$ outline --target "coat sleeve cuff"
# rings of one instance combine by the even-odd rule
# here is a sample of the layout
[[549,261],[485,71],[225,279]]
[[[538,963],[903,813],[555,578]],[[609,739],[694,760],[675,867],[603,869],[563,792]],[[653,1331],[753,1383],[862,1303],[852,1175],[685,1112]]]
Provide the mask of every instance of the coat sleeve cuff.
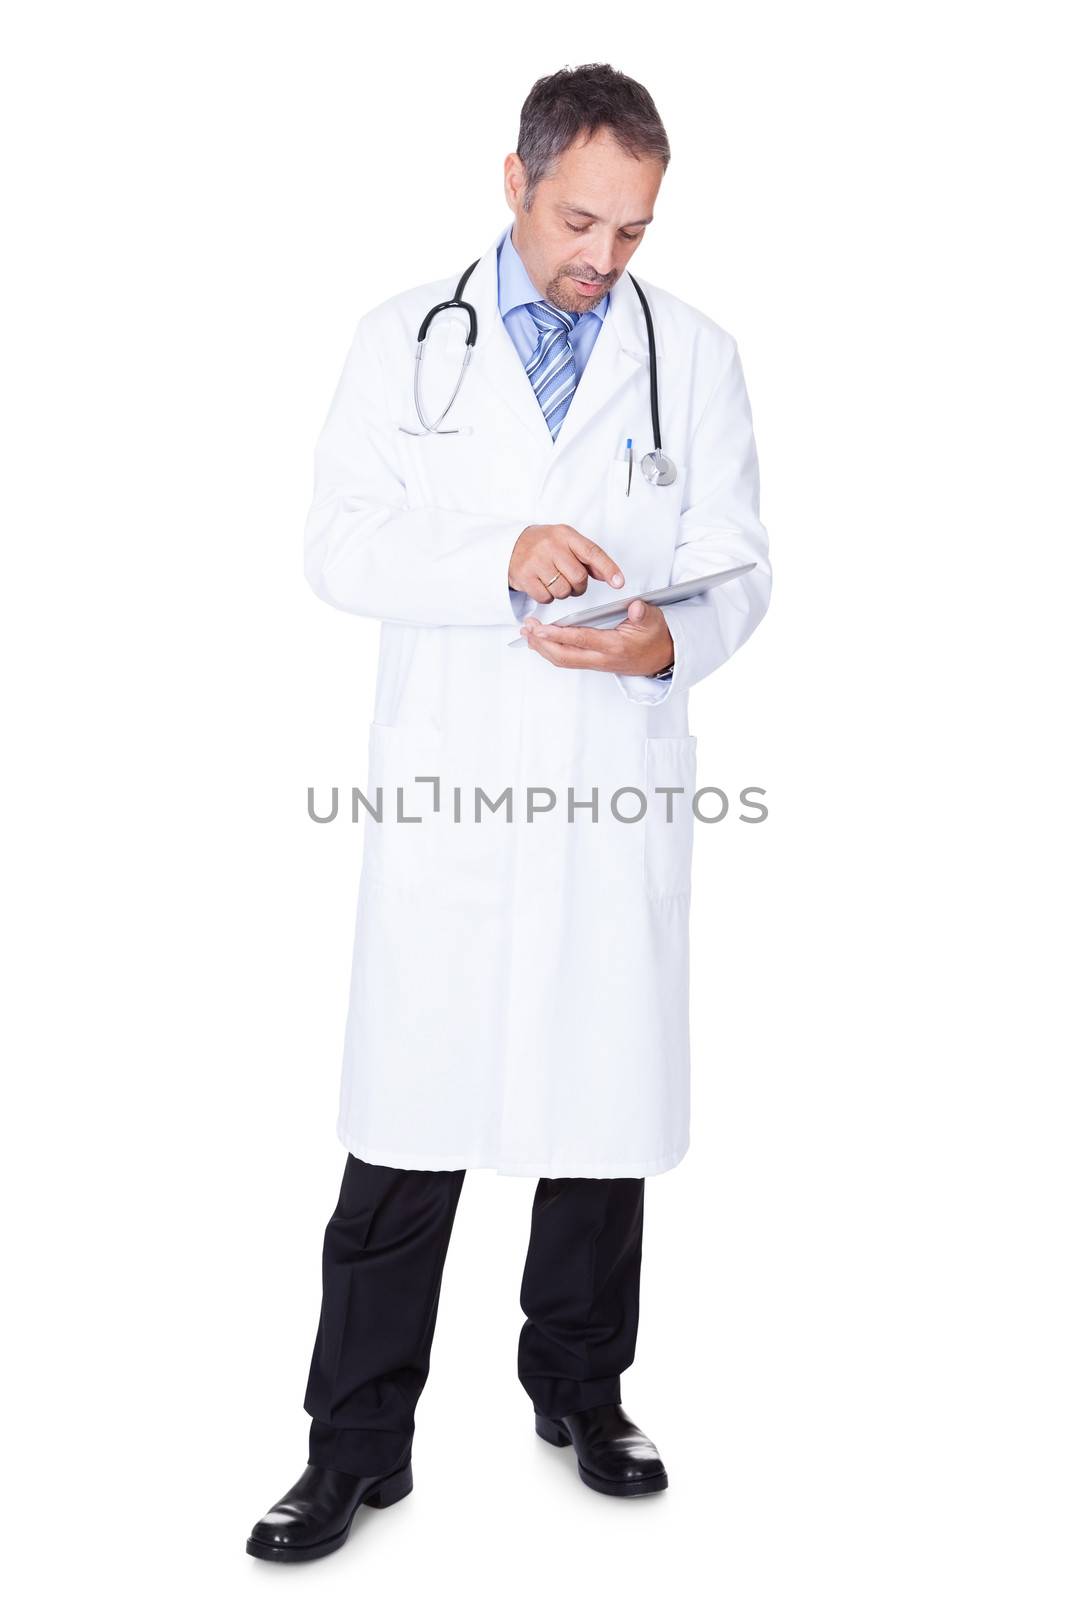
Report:
[[613,674],[624,695],[632,704],[661,704],[670,694],[674,679],[662,680],[647,676]]

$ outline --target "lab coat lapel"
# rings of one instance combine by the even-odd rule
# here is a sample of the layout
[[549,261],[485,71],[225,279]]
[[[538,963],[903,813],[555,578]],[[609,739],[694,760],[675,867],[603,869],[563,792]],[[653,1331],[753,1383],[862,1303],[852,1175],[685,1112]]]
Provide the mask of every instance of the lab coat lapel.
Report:
[[[478,336],[470,368],[470,381],[491,390],[495,401],[502,402],[513,416],[530,434],[547,459],[553,450],[552,438],[529,380],[499,311],[497,248],[503,236],[501,231],[480,260],[467,283],[464,296],[475,309],[478,322]],[[463,317],[461,324],[451,330],[450,337],[456,352],[461,351],[467,325]]]

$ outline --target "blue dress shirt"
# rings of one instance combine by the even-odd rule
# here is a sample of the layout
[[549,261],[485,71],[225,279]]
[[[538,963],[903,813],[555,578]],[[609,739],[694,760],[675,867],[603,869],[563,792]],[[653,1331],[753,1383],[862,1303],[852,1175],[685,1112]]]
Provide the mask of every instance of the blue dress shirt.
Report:
[[[544,298],[534,287],[513,242],[510,226],[498,247],[498,304],[503,321],[524,367],[536,349],[539,334],[525,306],[529,303],[536,303]],[[594,307],[580,315],[570,337],[578,380],[580,379],[604,320],[610,299],[610,290]]]

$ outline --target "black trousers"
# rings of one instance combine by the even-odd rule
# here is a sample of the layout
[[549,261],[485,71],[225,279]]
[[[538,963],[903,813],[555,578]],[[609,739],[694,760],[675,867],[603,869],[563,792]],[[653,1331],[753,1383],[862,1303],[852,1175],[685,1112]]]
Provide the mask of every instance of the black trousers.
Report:
[[[322,1259],[322,1303],[303,1407],[310,1415],[309,1463],[359,1474],[385,1473],[405,1460],[414,1434],[414,1412],[428,1374],[444,1264],[465,1171],[418,1171],[373,1165],[348,1154],[336,1208],[326,1227]],[[620,1375],[634,1360],[638,1319],[644,1178],[540,1178],[534,1195],[529,1243],[518,1299],[526,1318],[518,1338],[518,1376],[536,1410],[551,1418],[621,1399]]]

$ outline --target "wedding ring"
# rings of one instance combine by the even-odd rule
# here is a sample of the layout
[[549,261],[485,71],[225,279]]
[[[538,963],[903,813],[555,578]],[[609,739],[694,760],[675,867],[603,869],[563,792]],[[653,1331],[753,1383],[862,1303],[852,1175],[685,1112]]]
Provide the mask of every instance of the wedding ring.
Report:
[[562,574],[556,571],[551,579],[543,580],[546,587],[550,587],[556,581],[563,578]]

